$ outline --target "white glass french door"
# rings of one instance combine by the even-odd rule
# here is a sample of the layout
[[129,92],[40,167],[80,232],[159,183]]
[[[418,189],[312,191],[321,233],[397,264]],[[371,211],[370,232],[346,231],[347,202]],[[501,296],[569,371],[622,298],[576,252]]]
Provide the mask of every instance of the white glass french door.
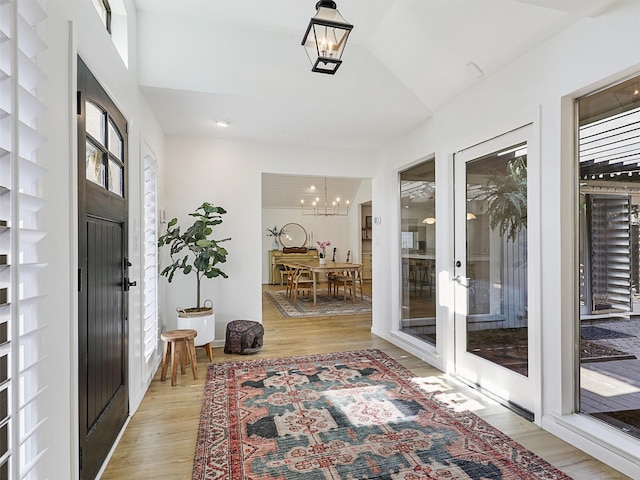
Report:
[[525,127],[470,148],[455,155],[454,172],[455,191],[454,220],[455,236],[454,281],[455,301],[455,366],[456,374],[507,401],[530,412],[534,412],[533,384],[530,374],[530,355],[532,343],[532,331],[529,327],[528,289],[529,277],[527,242],[528,233],[527,224],[527,149],[531,127]]

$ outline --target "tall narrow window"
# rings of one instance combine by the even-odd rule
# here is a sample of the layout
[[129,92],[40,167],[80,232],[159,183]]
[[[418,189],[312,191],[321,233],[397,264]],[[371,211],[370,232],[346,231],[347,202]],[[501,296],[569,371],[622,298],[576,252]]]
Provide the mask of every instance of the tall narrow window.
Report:
[[142,339],[144,347],[143,368],[149,378],[153,376],[155,367],[153,356],[157,352],[158,340],[157,280],[158,268],[158,255],[157,240],[158,236],[157,207],[157,164],[151,153],[144,153],[144,165],[143,234],[144,241],[143,250],[143,310],[143,334]]
[[580,411],[594,416],[635,436],[640,437],[640,357],[637,337],[640,333],[639,227],[640,223],[640,76],[578,100],[579,202],[578,208],[579,228],[579,277],[580,385]]
[[435,288],[436,219],[435,214],[435,197],[436,193],[435,174],[435,160],[431,159],[400,173],[402,288],[402,304],[401,331],[435,346],[436,343]]
[[94,7],[95,7],[107,31],[107,32],[111,33],[111,8],[109,4],[108,0],[93,0]]
[[[128,32],[127,9],[126,3],[132,3],[124,0],[91,0],[94,6],[101,22],[104,28],[104,33],[108,35],[124,65],[128,68],[128,57],[129,51]],[[99,35],[101,30],[97,30],[94,34]]]

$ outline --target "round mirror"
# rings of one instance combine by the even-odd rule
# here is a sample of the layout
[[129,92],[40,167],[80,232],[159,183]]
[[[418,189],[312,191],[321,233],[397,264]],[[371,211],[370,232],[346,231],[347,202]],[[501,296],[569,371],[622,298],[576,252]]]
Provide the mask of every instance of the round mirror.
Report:
[[304,247],[307,242],[307,233],[305,229],[300,225],[296,223],[288,223],[283,226],[282,231],[279,237],[279,240],[283,247]]

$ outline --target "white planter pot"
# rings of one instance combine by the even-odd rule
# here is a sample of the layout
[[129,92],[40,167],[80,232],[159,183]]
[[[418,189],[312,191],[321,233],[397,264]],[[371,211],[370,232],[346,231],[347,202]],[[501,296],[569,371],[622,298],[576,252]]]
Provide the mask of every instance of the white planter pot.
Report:
[[215,314],[213,311],[211,299],[204,302],[205,308],[202,312],[195,312],[194,309],[182,309],[178,308],[177,329],[191,329],[195,330],[199,333],[194,340],[195,346],[202,346],[210,343],[215,340]]

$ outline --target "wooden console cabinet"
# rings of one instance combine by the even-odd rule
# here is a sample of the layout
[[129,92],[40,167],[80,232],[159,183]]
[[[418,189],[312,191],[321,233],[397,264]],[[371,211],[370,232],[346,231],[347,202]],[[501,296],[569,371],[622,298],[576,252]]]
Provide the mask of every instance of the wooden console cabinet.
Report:
[[317,250],[308,250],[307,253],[284,253],[280,250],[271,250],[269,253],[269,284],[276,284],[281,282],[280,267],[283,263],[287,262],[306,261],[315,260],[318,258],[318,254]]

